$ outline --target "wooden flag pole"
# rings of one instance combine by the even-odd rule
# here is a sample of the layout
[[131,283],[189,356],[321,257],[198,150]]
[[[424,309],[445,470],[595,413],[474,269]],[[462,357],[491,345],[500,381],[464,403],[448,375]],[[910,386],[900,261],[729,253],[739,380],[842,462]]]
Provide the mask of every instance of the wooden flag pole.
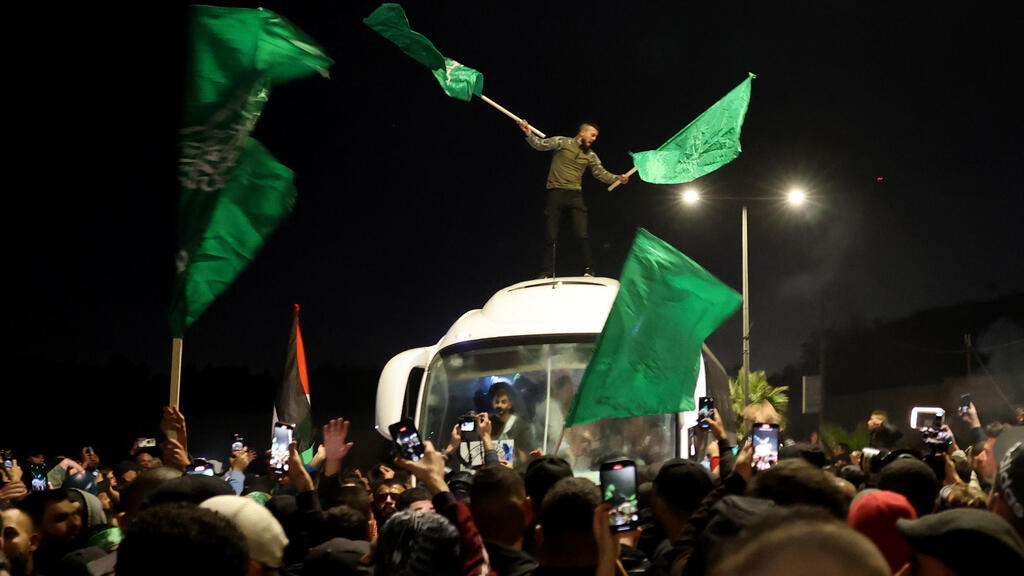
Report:
[[[480,99],[494,107],[498,110],[514,120],[518,123],[522,121],[521,119],[503,107],[484,95],[480,94]],[[540,138],[546,138],[546,135],[531,125],[530,130]]]
[[170,397],[169,406],[179,406],[180,394],[180,382],[183,338],[173,338],[172,343],[172,353],[170,391]]
[[[607,189],[609,191],[613,190],[621,184],[621,181],[616,181],[610,185]],[[631,176],[638,170],[635,166],[624,175],[626,176]]]
[[563,424],[563,428],[558,438],[558,440],[551,454],[553,456],[557,456],[559,450],[562,442],[564,438],[566,428]]

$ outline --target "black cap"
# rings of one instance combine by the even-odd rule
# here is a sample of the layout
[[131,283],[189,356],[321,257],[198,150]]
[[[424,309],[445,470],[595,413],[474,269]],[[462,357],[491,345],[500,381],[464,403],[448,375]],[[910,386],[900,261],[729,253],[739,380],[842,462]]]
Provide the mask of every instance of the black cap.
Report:
[[562,457],[545,455],[533,460],[528,464],[524,480],[526,492],[536,506],[539,506],[548,490],[560,479],[574,475],[570,464]]
[[1024,542],[1008,522],[996,514],[987,510],[971,508],[956,508],[928,515],[915,520],[897,519],[896,527],[915,551],[938,559],[959,574],[969,574],[977,572],[979,560],[990,566],[998,566],[1001,572],[1011,574],[1024,574]]

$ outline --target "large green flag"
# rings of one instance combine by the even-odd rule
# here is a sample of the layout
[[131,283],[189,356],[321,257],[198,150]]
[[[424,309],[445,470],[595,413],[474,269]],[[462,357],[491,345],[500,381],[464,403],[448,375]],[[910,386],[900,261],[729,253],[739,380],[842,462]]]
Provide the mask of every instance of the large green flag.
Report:
[[700,356],[704,340],[741,305],[741,296],[673,247],[641,228],[637,234],[622,271],[619,290],[565,420],[566,427],[601,419],[680,412],[694,409],[694,392],[699,372]]
[[659,184],[672,184],[690,182],[717,169],[735,159],[741,151],[740,138],[742,126],[749,103],[753,74],[749,74],[745,80],[656,150],[632,153],[634,165],[638,170],[642,181]]
[[407,17],[401,5],[392,3],[384,3],[363,20],[365,24],[395,44],[406,54],[432,71],[435,77],[448,96],[465,101],[470,101],[473,95],[481,96],[483,87],[483,74],[442,55],[425,36],[411,30]]
[[185,331],[248,265],[270,235],[293,207],[296,193],[291,170],[277,162],[261,144],[250,136],[268,98],[270,87],[316,73],[326,76],[332,61],[309,37],[281,17],[268,10],[195,6],[191,8],[192,40],[181,137],[179,220],[179,248],[176,258],[176,276],[170,318],[173,337],[182,337]]

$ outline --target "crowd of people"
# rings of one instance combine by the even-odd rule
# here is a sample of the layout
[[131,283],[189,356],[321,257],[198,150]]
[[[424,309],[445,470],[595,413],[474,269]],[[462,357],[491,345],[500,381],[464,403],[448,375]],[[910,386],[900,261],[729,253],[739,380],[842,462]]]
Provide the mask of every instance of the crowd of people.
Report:
[[[221,471],[216,462],[190,459],[185,418],[175,407],[165,407],[160,425],[166,437],[154,448],[142,438],[112,467],[87,446],[74,459],[33,454],[5,463],[0,491],[2,529],[1,575],[121,574],[316,575],[323,574],[580,575],[875,574],[974,574],[999,569],[1024,574],[1024,426],[981,422],[973,403],[963,416],[971,435],[963,450],[952,435],[933,451],[895,449],[882,412],[872,414],[873,447],[821,446],[821,441],[783,442],[775,466],[755,472],[750,441],[731,442],[717,411],[708,419],[712,465],[676,458],[640,466],[637,473],[640,510],[637,529],[613,532],[609,526],[610,505],[592,480],[578,476],[565,458],[533,451],[521,470],[499,455],[491,432],[498,429],[487,412],[473,416],[486,456],[474,469],[452,464],[459,447],[456,425],[451,443],[441,451],[427,441],[419,461],[396,458],[364,471],[345,463],[354,443],[347,441],[350,422],[339,418],[326,423],[313,458],[305,463],[293,442],[285,473],[268,473],[263,456],[245,447],[233,451]],[[770,410],[757,415],[759,420],[771,420]]]

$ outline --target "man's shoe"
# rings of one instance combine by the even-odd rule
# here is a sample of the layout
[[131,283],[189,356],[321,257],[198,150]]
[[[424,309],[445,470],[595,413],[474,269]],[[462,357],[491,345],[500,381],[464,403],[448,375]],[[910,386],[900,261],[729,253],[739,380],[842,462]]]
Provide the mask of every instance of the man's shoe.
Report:
[[584,270],[583,275],[585,277],[594,277],[595,275],[592,268],[587,266]]

